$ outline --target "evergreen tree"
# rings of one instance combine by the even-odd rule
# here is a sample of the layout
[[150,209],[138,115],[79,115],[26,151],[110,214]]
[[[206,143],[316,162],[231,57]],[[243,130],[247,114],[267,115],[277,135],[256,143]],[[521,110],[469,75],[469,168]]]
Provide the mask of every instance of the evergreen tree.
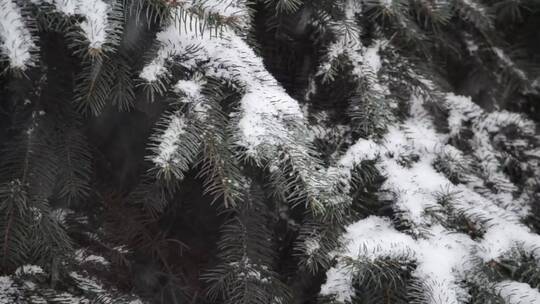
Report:
[[540,303],[540,138],[538,132],[540,89],[538,26],[540,22],[540,0],[0,0],[0,303],[153,303],[340,304],[387,303],[451,304]]

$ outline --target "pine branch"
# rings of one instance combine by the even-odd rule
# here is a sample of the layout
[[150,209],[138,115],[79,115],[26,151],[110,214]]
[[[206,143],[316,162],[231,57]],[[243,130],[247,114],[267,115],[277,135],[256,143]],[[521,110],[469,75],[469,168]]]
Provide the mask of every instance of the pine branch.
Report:
[[219,264],[207,272],[202,278],[211,285],[208,291],[208,299],[215,300],[220,299],[226,303],[286,303],[290,297],[287,287],[281,282],[272,268],[274,257],[272,247],[270,230],[263,224],[266,220],[265,209],[256,193],[246,194],[247,200],[228,212],[230,218],[222,227],[222,237],[218,244],[219,251],[218,255]]
[[342,231],[335,227],[342,227],[334,223],[330,223],[307,213],[294,246],[295,255],[299,258],[299,268],[304,271],[315,274],[328,270],[332,265],[333,261],[331,252],[340,246],[339,237]]
[[187,114],[183,114],[181,110],[170,113],[158,124],[165,129],[151,138],[152,144],[150,148],[154,155],[147,158],[156,165],[153,170],[158,180],[162,180],[171,185],[183,179],[184,173],[188,171],[195,161],[200,152],[202,145],[202,137],[204,128],[205,120],[202,113],[198,112],[195,104],[187,104]]
[[[232,142],[231,129],[228,125],[227,119],[220,106],[215,102],[208,100],[203,107],[208,107],[203,115],[207,115],[206,126],[204,129],[203,145],[200,176],[205,178],[204,187],[204,193],[212,195],[215,201],[220,198],[223,199],[225,207],[235,206],[238,202],[242,200],[242,192],[241,188],[245,183],[238,162],[231,148],[233,147]],[[221,92],[211,92],[220,98]]]
[[[357,89],[351,99],[349,109],[349,113],[353,127],[362,137],[369,138],[376,135],[385,133],[387,127],[391,121],[391,114],[388,105],[388,100],[382,94],[368,87],[364,89],[360,88]],[[362,83],[357,86],[363,86]]]
[[67,23],[73,25],[67,34],[70,40],[70,46],[74,51],[75,54],[81,55],[82,58],[89,59],[101,58],[104,54],[113,52],[120,42],[123,29],[122,28],[124,10],[120,2],[116,1],[109,2],[105,2],[101,0],[91,0],[87,1],[77,0],[62,1],[46,0],[36,0],[34,3],[40,6],[45,6],[63,15],[68,18],[81,16],[83,20],[73,23]]
[[99,57],[92,60],[87,60],[83,62],[83,70],[79,75],[77,80],[75,100],[77,110],[85,114],[91,114],[96,115],[100,114],[104,107],[105,107],[109,100],[116,71],[115,65],[110,62],[107,58],[101,58]]
[[303,3],[303,1],[301,0],[264,0],[266,5],[275,7],[276,12],[279,13],[284,13],[289,14],[293,13],[299,9]]
[[440,31],[441,27],[442,27],[448,24],[453,14],[453,11],[451,5],[448,1],[434,0],[436,1],[413,0],[410,7],[414,12],[416,16],[416,20],[418,24],[422,26],[422,28],[432,30],[436,32]]
[[15,181],[9,184],[4,184],[0,187],[1,211],[2,216],[0,222],[2,241],[1,249],[2,251],[2,268],[7,270],[15,265],[20,265],[24,263],[29,253],[29,246],[28,241],[30,237],[27,225],[27,215],[28,211],[27,202],[27,194],[24,186],[19,181]]
[[[59,160],[60,169],[58,173],[58,194],[61,198],[65,198],[69,203],[79,199],[83,199],[89,196],[90,192],[90,179],[92,171],[91,157],[86,137],[72,126],[63,125],[66,131],[59,139],[57,146],[57,155],[59,155]],[[68,128],[72,128],[70,131]]]
[[170,20],[172,14],[172,10],[173,6],[169,4],[169,1],[159,0],[123,0],[123,6],[126,11],[126,16],[133,17],[137,22],[141,22],[156,23],[160,25],[165,24]]
[[120,111],[129,111],[133,107],[135,99],[135,85],[133,79],[132,66],[131,68],[127,59],[120,55],[115,61],[117,65],[114,73],[115,75],[113,82],[114,85],[112,86],[110,94],[110,98],[113,105],[117,106]]
[[489,9],[477,1],[463,0],[455,0],[454,6],[461,18],[468,21],[473,24],[476,28],[482,32],[487,33],[493,30],[494,26],[493,17]]
[[345,262],[351,267],[351,271],[355,273],[354,285],[357,289],[356,293],[353,299],[356,302],[364,304],[375,303],[411,303],[412,298],[410,289],[411,281],[410,274],[416,265],[407,262],[407,257],[404,257],[398,260],[388,259],[379,259],[374,261],[356,260],[352,259]]
[[58,163],[51,147],[52,140],[47,119],[44,114],[33,112],[27,123],[29,127],[20,134],[19,138],[5,147],[3,161],[1,168],[2,176],[2,196],[0,203],[4,216],[1,221],[2,227],[2,233],[3,267],[13,267],[28,261],[38,260],[44,263],[50,262],[55,255],[68,253],[71,247],[70,240],[60,224],[52,218],[52,213],[49,207],[48,198],[52,196],[56,180]]
[[167,189],[157,180],[150,174],[147,173],[143,176],[141,181],[128,197],[128,201],[133,202],[133,204],[141,206],[150,215],[152,219],[158,219],[168,205],[168,201],[170,197],[170,191]]
[[491,9],[495,12],[498,21],[504,22],[508,20],[512,22],[521,21],[523,16],[522,15],[522,9],[529,9],[529,5],[535,6],[535,0],[531,1],[515,0],[491,0]]

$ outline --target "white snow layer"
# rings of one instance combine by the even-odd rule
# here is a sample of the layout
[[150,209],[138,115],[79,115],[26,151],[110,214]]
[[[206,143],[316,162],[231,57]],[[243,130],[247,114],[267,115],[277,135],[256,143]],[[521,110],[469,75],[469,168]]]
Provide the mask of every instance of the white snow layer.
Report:
[[83,21],[78,24],[84,36],[89,41],[89,48],[96,49],[100,49],[107,41],[108,32],[111,26],[108,16],[112,9],[111,5],[101,0],[33,0],[37,3],[46,3],[54,6],[57,11],[68,16],[79,15],[84,17]]
[[[327,272],[327,280],[321,290],[321,295],[334,295],[339,302],[350,301],[353,293],[352,283],[354,271],[345,261],[352,258],[371,261],[382,258],[393,258],[397,260],[413,260],[417,265],[413,277],[427,285],[425,297],[433,304],[462,303],[468,298],[467,290],[459,283],[473,267],[472,261],[478,258],[485,262],[496,261],[509,256],[517,247],[540,260],[540,237],[519,222],[524,212],[509,207],[517,203],[508,189],[508,195],[482,195],[473,190],[475,179],[471,176],[471,185],[455,185],[433,167],[433,162],[441,152],[460,157],[462,152],[447,144],[448,136],[437,133],[425,110],[422,98],[414,98],[411,102],[411,117],[402,124],[390,126],[386,136],[379,144],[371,140],[361,139],[348,150],[337,163],[344,176],[350,178],[350,170],[365,160],[379,159],[378,167],[387,178],[382,188],[395,194],[395,207],[412,226],[412,235],[397,231],[388,219],[372,216],[349,226],[342,240],[346,245],[335,253],[339,263]],[[452,134],[458,134],[465,121],[472,121],[477,140],[475,149],[479,151],[482,145],[489,150],[481,154],[475,152],[479,160],[484,162],[484,168],[491,174],[498,174],[498,183],[506,183],[506,177],[486,154],[491,154],[493,158],[498,156],[491,144],[489,134],[498,132],[506,126],[513,125],[524,134],[534,134],[534,124],[515,114],[504,112],[486,114],[468,98],[447,94],[447,106],[450,110],[449,122]],[[441,193],[454,193],[453,207],[479,226],[485,232],[481,239],[473,240],[466,234],[446,230],[427,212],[441,208],[436,197]],[[538,303],[538,292],[518,283],[500,285],[501,294],[511,303]],[[407,166],[400,163],[400,157],[417,154],[418,159]]]
[[88,250],[82,249],[77,249],[75,253],[75,259],[80,263],[92,263],[99,264],[105,266],[109,265],[110,263],[104,257],[92,254],[87,251]]
[[216,14],[226,18],[239,17],[243,17],[245,10],[245,0],[188,0],[182,3],[183,8],[199,8],[207,14]]
[[[244,147],[254,156],[265,147],[272,146],[291,140],[290,134],[287,125],[303,122],[304,117],[298,103],[288,95],[271,74],[265,68],[261,58],[233,31],[227,28],[223,28],[217,37],[212,36],[212,30],[202,30],[201,21],[195,17],[185,19],[179,18],[172,24],[157,35],[157,40],[162,44],[156,56],[142,71],[139,76],[150,83],[166,76],[168,72],[164,64],[173,56],[179,56],[188,57],[181,63],[188,68],[193,68],[206,61],[205,71],[207,75],[227,80],[233,80],[241,85],[245,93],[239,105],[241,105],[238,124],[241,134],[238,144]],[[187,26],[182,22],[189,22]]]
[[[118,292],[105,290],[96,278],[89,277],[84,270],[84,273],[71,272],[69,275],[77,285],[78,289],[84,290],[84,295],[75,295],[68,292],[61,292],[46,288],[46,296],[35,291],[43,287],[41,283],[45,283],[44,279],[49,275],[40,267],[35,265],[25,265],[18,268],[13,276],[0,276],[0,304],[29,303],[86,303],[90,303],[92,298],[99,294],[101,300],[107,301],[118,300]],[[143,302],[135,296],[126,294],[121,296],[122,300],[121,303],[142,304]],[[92,255],[85,255],[85,260],[80,262],[91,262],[87,259],[95,260]],[[84,250],[77,250],[77,255],[83,254]],[[100,261],[93,262],[101,263]]]
[[[511,126],[515,127],[521,134],[531,136],[535,135],[535,127],[534,123],[519,114],[502,111],[490,113],[485,113],[479,106],[475,104],[468,98],[452,94],[448,94],[446,100],[450,115],[448,120],[450,128],[450,134],[454,136],[459,136],[459,132],[463,127],[465,122],[470,122],[472,126],[473,136],[471,141],[473,153],[477,160],[483,162],[480,168],[489,181],[493,183],[497,189],[497,194],[490,193],[485,195],[491,200],[504,209],[510,210],[524,218],[529,212],[529,205],[526,201],[519,199],[513,199],[512,194],[518,189],[501,170],[499,160],[502,155],[496,151],[491,143],[491,138],[495,133],[504,136],[498,133],[504,129]],[[507,143],[514,144],[514,139],[510,138],[505,138]]]
[[175,87],[175,91],[185,94],[189,101],[198,100],[196,99],[201,98],[201,85],[197,81],[191,80],[180,80],[176,83]]
[[[159,136],[156,141],[159,145],[155,148],[156,154],[151,160],[160,168],[167,168],[172,164],[178,164],[178,152],[182,143],[181,135],[186,133],[187,124],[184,115],[180,110],[169,114],[164,123],[165,129]],[[206,109],[204,105],[204,99],[201,93],[202,87],[202,83],[197,80],[179,80],[174,86],[174,91],[184,96],[179,100],[183,103],[192,105],[194,113],[200,118],[204,120]]]
[[13,280],[10,277],[6,276],[0,276],[0,304],[10,304],[14,303],[15,300],[18,293],[18,290],[14,284]]
[[159,145],[157,149],[160,152],[151,160],[156,164],[163,168],[167,167],[170,163],[174,163],[176,152],[179,148],[180,142],[180,135],[185,133],[186,124],[182,116],[178,113],[174,113],[170,115],[165,131],[160,135],[159,140]]
[[11,68],[14,68],[24,70],[33,63],[31,53],[36,47],[30,32],[26,26],[19,7],[11,0],[0,0],[0,50],[9,60]]
[[532,288],[529,284],[510,281],[503,281],[495,284],[494,288],[503,299],[509,304],[533,304],[540,303],[540,293],[538,289]]
[[23,274],[29,275],[42,274],[44,273],[43,269],[39,266],[35,265],[24,265],[16,269],[15,274],[18,275],[25,275]]

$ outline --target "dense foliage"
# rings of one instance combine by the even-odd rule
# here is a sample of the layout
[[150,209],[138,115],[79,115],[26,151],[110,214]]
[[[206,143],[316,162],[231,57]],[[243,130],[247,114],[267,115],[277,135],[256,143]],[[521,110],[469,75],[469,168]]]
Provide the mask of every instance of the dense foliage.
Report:
[[397,303],[448,304],[540,303],[540,139],[538,132],[540,90],[539,51],[540,0],[0,0],[0,303],[207,303],[294,304]]

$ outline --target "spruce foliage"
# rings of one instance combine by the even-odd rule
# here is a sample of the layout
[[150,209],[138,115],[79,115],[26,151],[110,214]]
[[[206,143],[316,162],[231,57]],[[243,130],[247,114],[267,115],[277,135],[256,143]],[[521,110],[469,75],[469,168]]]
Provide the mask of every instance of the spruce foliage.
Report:
[[0,0],[0,303],[246,303],[261,304],[314,303],[324,304],[385,303],[451,304],[458,303],[540,303],[540,138],[536,127],[540,117],[536,104],[540,97],[537,28],[540,22],[540,1],[533,0]]

